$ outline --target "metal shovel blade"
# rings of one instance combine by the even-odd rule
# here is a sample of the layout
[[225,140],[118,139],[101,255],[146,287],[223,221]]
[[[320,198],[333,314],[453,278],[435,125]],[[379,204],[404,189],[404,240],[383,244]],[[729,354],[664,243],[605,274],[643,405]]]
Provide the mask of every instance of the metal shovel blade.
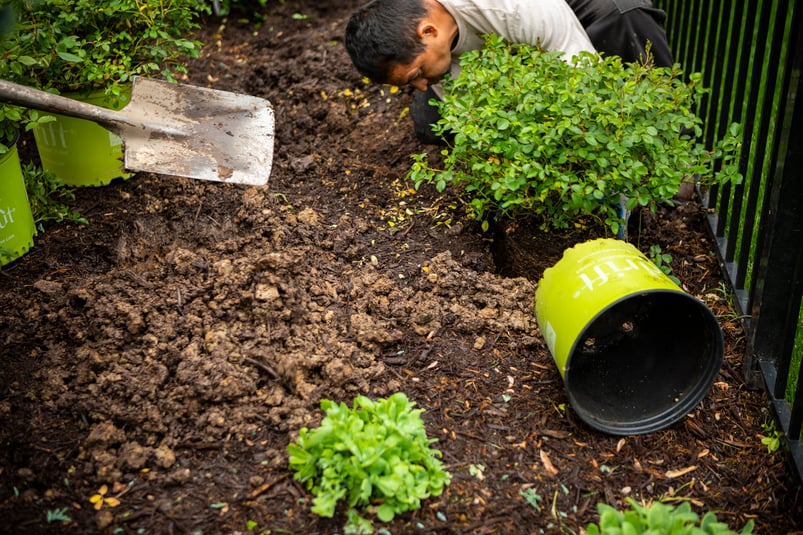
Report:
[[139,77],[134,77],[130,102],[121,110],[115,111],[0,80],[0,100],[36,109],[90,120],[98,123],[120,136],[124,141],[125,169],[209,180],[254,185],[267,185],[272,165],[274,138],[274,114],[270,102],[257,97]]

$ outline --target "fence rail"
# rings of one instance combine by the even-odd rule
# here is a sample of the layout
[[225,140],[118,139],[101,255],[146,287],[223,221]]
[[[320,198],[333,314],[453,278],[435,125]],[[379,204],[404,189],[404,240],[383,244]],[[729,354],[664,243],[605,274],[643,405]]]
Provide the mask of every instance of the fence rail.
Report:
[[677,60],[686,73],[702,72],[705,85],[711,90],[701,103],[698,113],[705,120],[704,138],[708,146],[721,137],[730,123],[737,122],[743,126],[743,141],[739,165],[744,178],[743,184],[706,191],[703,201],[712,212],[708,220],[724,270],[734,292],[735,303],[743,320],[748,340],[744,367],[748,383],[766,388],[779,426],[788,438],[791,460],[803,482],[803,445],[800,440],[803,421],[803,381],[797,381],[801,361],[794,341],[802,336],[801,301],[803,294],[803,95],[800,77],[803,66],[803,9],[796,0],[752,0],[744,2],[709,0],[656,0],[655,4],[667,13],[666,30]]

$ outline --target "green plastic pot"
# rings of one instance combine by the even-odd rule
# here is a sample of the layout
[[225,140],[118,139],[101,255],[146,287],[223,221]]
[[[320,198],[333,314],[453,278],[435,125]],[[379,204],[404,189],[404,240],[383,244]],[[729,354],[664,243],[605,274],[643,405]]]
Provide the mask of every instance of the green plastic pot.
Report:
[[535,294],[535,313],[539,326],[563,379],[570,404],[578,416],[591,427],[614,435],[631,435],[652,432],[666,427],[681,419],[694,409],[710,389],[721,367],[723,358],[723,336],[717,320],[704,303],[683,291],[650,260],[629,243],[612,239],[597,239],[580,244],[565,251],[561,260],[545,271]]
[[[56,114],[52,114],[57,120],[34,128],[33,133],[43,169],[54,174],[68,185],[77,187],[106,185],[116,178],[130,178],[133,174],[125,171],[123,165],[123,144],[119,136],[91,121]],[[125,106],[130,98],[130,91],[122,96],[118,101],[114,101],[101,90],[67,94],[63,96],[111,109],[120,109]]]
[[16,143],[18,135],[9,146],[9,150],[0,156],[0,266],[4,266],[25,254],[33,245],[33,238],[36,232],[35,225],[28,198]]

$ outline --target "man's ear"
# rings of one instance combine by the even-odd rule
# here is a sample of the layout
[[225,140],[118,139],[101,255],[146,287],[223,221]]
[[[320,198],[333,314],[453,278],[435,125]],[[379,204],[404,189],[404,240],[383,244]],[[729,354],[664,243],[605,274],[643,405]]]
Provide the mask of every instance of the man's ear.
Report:
[[437,26],[426,18],[419,23],[417,30],[417,34],[422,41],[429,39],[437,38],[439,30]]

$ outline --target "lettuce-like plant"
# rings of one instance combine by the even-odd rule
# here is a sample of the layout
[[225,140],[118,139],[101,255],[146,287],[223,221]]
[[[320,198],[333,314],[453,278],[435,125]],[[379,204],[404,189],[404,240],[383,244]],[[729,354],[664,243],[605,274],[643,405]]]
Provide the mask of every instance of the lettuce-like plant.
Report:
[[606,504],[598,504],[598,510],[600,517],[599,524],[591,524],[587,526],[587,535],[620,535],[625,534],[642,535],[751,535],[754,523],[751,519],[738,534],[730,529],[728,525],[718,521],[715,514],[709,511],[700,519],[698,515],[692,511],[688,501],[676,507],[661,503],[655,502],[648,506],[640,506],[634,500],[627,498],[632,509],[625,511],[620,511]]
[[[628,211],[640,206],[656,209],[659,204],[669,203],[683,181],[696,176],[703,185],[742,181],[738,171],[739,126],[735,123],[711,151],[698,141],[702,122],[694,111],[706,89],[701,86],[701,74],[692,73],[685,82],[678,66],[670,69],[635,63],[623,63],[619,57],[582,53],[566,63],[557,52],[547,52],[533,46],[510,44],[491,34],[482,49],[462,55],[460,76],[444,81],[444,100],[433,102],[442,114],[435,131],[453,144],[443,151],[443,169],[432,168],[427,154],[417,154],[408,176],[418,188],[423,183],[433,183],[440,192],[449,184],[463,189],[475,217],[487,224],[487,218],[498,214],[509,219],[531,219],[545,230],[566,228],[583,218],[594,217],[609,227],[616,236],[625,219],[617,204],[625,198]],[[717,160],[722,167],[714,172]]]
[[[351,408],[344,404],[323,399],[319,404],[326,414],[319,427],[312,430],[301,428],[297,442],[288,445],[289,464],[297,480],[304,483],[315,496],[312,511],[321,516],[332,517],[339,502],[344,501],[349,508],[371,508],[379,520],[389,523],[396,514],[419,508],[422,499],[440,494],[450,481],[450,474],[443,469],[440,451],[429,448],[437,440],[427,438],[423,421],[420,416],[423,410],[413,408],[415,404],[402,393],[396,393],[386,399],[372,400],[364,396],[356,397]],[[355,517],[355,512],[350,510],[350,517]]]

